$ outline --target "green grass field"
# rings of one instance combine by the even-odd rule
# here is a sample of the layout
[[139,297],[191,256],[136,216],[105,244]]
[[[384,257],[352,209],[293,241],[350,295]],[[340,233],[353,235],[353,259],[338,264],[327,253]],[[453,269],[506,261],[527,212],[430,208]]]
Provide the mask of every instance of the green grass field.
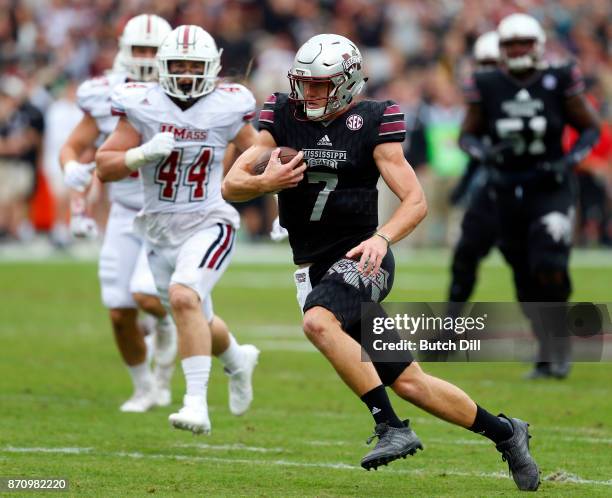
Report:
[[[115,349],[104,308],[100,305],[95,263],[48,262],[44,263],[0,263],[0,476],[65,477],[70,480],[70,493],[94,496],[162,495],[187,496],[494,496],[518,493],[499,455],[487,440],[464,430],[444,424],[393,396],[398,415],[410,418],[426,450],[375,472],[364,472],[359,466],[373,422],[360,401],[342,384],[325,360],[303,339],[290,265],[235,263],[215,291],[215,311],[224,317],[240,340],[256,344],[263,350],[255,379],[256,397],[251,411],[241,418],[231,417],[227,407],[226,380],[217,362],[214,367],[209,392],[213,434],[200,437],[170,429],[166,416],[177,408],[184,386],[180,368],[174,380],[174,406],[140,415],[120,414],[117,406],[130,395],[130,381]],[[612,364],[578,364],[567,381],[521,382],[528,365],[502,363],[426,365],[428,370],[461,386],[485,407],[531,421],[533,453],[542,468],[543,481],[540,494],[548,496],[612,496]],[[448,278],[446,258],[415,259],[398,267],[392,300],[443,301]],[[585,265],[574,269],[575,299],[609,301],[612,269]],[[490,262],[483,269],[475,300],[508,300],[513,297],[508,269]]]

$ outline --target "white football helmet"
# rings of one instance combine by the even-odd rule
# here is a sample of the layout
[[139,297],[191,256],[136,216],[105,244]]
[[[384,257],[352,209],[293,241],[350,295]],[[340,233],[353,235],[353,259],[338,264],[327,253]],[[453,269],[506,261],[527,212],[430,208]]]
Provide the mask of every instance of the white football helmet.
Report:
[[[173,30],[162,43],[156,56],[159,70],[159,82],[164,91],[170,96],[183,100],[188,100],[201,97],[211,92],[215,89],[221,67],[220,61],[222,50],[218,50],[215,42],[211,35],[199,26],[191,25],[183,25]],[[205,66],[202,74],[187,74],[171,73],[169,69],[169,61],[201,61]],[[191,79],[191,86],[179,85],[179,79],[187,79]]]
[[474,58],[479,66],[490,66],[495,65],[498,63],[500,55],[499,50],[499,38],[496,31],[489,31],[479,36],[475,43],[473,53]]
[[[301,46],[296,55],[292,66],[288,74],[291,87],[290,100],[297,104],[296,110],[303,106],[304,115],[309,120],[319,121],[325,119],[349,106],[353,99],[363,90],[366,81],[362,69],[362,57],[358,48],[353,42],[342,36],[334,34],[321,34],[311,38]],[[309,100],[304,96],[304,86],[305,82],[328,82],[328,95],[324,106],[316,109],[311,109],[306,105]]]
[[157,65],[154,58],[139,57],[135,57],[132,52],[133,47],[137,46],[158,48],[172,29],[169,23],[161,17],[154,15],[143,14],[132,18],[128,21],[119,40],[119,53],[115,60],[127,73],[129,78],[136,81],[153,81],[157,80]]
[[[534,18],[526,14],[518,13],[507,16],[499,23],[497,31],[499,37],[500,51],[500,58],[510,71],[519,72],[538,67],[542,62],[544,54],[544,46],[546,39],[545,34],[539,22]],[[509,57],[504,47],[505,42],[518,41],[533,41],[533,48],[529,53],[516,57]]]

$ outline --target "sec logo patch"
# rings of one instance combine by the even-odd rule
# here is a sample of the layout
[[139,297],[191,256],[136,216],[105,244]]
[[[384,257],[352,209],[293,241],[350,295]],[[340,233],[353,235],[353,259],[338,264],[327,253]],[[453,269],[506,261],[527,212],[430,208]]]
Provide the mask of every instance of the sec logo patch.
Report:
[[351,114],[346,120],[346,125],[350,130],[355,131],[360,129],[363,125],[363,119],[360,115],[356,114]]

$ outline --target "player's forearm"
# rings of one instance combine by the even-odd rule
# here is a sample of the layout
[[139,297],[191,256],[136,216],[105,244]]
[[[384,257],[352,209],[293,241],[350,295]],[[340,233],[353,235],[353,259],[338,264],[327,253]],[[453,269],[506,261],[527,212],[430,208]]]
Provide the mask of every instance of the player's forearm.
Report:
[[222,194],[225,200],[233,202],[244,202],[260,196],[267,192],[263,184],[261,176],[252,175],[238,168],[234,165],[225,178],[222,185]]
[[401,240],[411,233],[425,217],[427,213],[427,202],[421,189],[409,194],[398,207],[391,217],[378,231],[390,239],[392,244]]
[[589,127],[589,128],[582,130],[578,138],[566,155],[568,163],[572,165],[576,164],[583,160],[597,143],[600,137],[600,131],[598,127]]
[[463,132],[460,136],[458,144],[463,151],[471,158],[479,162],[483,162],[486,158],[487,154],[487,148],[479,137],[471,133]]
[[225,200],[233,202],[244,202],[262,195],[267,192],[262,175],[254,175],[250,173],[251,167],[255,163],[257,156],[257,149],[253,148],[246,151],[238,157],[227,173],[222,184],[222,194]]
[[96,171],[99,178],[102,182],[107,182],[118,181],[128,176],[133,172],[126,165],[126,151],[119,151],[103,150],[99,149],[95,156],[96,166]]

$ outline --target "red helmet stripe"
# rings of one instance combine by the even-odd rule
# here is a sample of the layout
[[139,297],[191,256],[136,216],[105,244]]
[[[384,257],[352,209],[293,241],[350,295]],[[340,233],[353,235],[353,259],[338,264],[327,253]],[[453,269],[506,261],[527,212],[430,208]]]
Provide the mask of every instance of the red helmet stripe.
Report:
[[151,15],[147,15],[147,22],[146,29],[146,33],[149,34],[151,33]]
[[189,42],[189,36],[190,26],[186,26],[184,29],[183,36],[183,47],[184,51],[187,51]]

